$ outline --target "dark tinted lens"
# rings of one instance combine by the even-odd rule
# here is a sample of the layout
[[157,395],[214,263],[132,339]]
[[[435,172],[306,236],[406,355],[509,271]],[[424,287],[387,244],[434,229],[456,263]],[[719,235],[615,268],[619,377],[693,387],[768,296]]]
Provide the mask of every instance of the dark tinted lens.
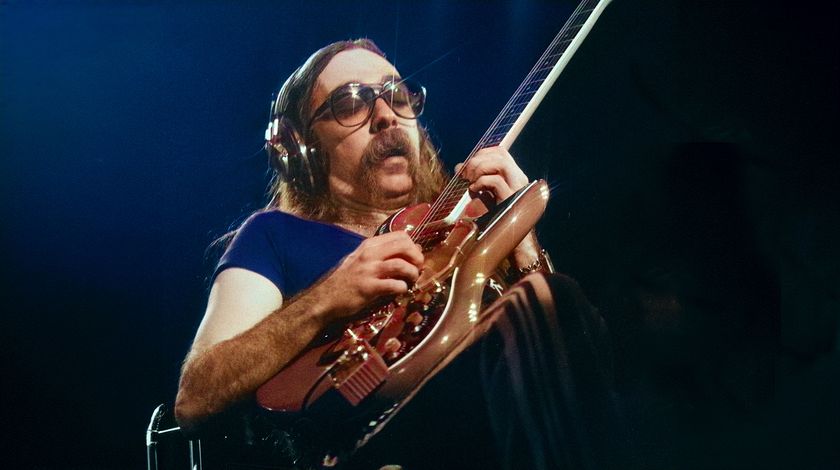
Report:
[[391,106],[398,115],[405,118],[415,118],[422,112],[425,96],[425,92],[422,87],[409,81],[401,81],[395,84],[390,83],[386,85],[386,91],[390,93]]
[[375,92],[368,86],[364,85],[350,84],[332,95],[332,111],[337,121],[342,124],[347,126],[359,124],[365,120],[370,110],[370,104],[376,96]]
[[411,96],[409,92],[403,84],[392,84],[388,83],[383,91],[383,97],[389,104],[396,114],[402,117],[414,117],[414,113],[411,106]]
[[399,117],[412,119],[420,115],[423,109],[425,98],[425,90],[422,86],[406,81],[395,82],[388,82],[383,85],[372,85],[353,83],[345,85],[332,93],[330,97],[330,109],[335,119],[343,126],[352,127],[363,123],[369,118],[375,100],[381,97]]

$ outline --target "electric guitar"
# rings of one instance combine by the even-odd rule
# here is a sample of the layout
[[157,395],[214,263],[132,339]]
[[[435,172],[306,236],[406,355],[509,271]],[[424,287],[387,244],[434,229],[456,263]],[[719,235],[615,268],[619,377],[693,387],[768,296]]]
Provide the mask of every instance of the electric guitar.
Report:
[[[360,314],[355,321],[323,334],[274,377],[258,389],[256,396],[259,405],[273,414],[294,422],[323,421],[319,433],[326,441],[343,442],[325,449],[323,464],[328,465],[342,455],[363,445],[387,423],[418,391],[423,385],[486,332],[491,326],[482,312],[482,303],[487,286],[500,290],[500,286],[490,278],[498,266],[532,229],[546,208],[549,192],[545,180],[534,181],[488,212],[475,204],[468,191],[469,182],[456,174],[433,203],[406,208],[391,216],[378,233],[404,229],[423,248],[425,260],[421,275],[409,292],[386,301]],[[607,5],[610,0],[584,0],[576,9],[473,150],[467,160],[480,149],[493,146],[509,148]]]

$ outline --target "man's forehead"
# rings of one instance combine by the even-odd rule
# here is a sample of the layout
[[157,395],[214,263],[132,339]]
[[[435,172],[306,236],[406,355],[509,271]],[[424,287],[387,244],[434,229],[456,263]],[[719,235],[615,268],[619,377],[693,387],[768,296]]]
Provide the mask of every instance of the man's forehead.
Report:
[[365,49],[351,49],[337,54],[333,57],[318,77],[312,99],[316,103],[323,101],[330,92],[338,87],[350,82],[371,83],[380,83],[400,76],[393,65],[381,56]]

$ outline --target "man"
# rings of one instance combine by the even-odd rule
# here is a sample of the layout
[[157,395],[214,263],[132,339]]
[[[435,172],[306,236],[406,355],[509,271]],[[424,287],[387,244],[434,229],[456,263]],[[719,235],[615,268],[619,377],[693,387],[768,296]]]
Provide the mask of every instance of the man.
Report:
[[[235,404],[249,400],[259,386],[271,378],[327,327],[357,313],[377,298],[406,292],[419,275],[425,256],[405,231],[373,236],[377,228],[398,208],[432,199],[445,183],[439,160],[416,116],[422,111],[422,91],[405,88],[398,72],[370,40],[333,43],[312,55],[284,84],[275,107],[275,116],[301,139],[302,155],[287,155],[288,149],[270,148],[277,166],[308,167],[298,171],[282,170],[276,180],[268,207],[242,224],[215,272],[206,312],[184,364],[175,408],[176,418],[188,430]],[[490,193],[496,201],[502,201],[529,182],[506,150],[497,147],[480,150],[461,171],[473,193]],[[510,254],[514,269],[539,269],[541,255],[534,236],[529,236]],[[278,160],[303,157],[304,162]],[[268,145],[275,147],[271,131]]]

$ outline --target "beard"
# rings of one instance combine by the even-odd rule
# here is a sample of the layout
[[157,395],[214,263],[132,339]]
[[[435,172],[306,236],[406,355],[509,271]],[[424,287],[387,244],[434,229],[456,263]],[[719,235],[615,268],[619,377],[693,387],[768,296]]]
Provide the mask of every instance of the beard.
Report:
[[[405,203],[416,200],[417,190],[417,176],[419,168],[419,153],[406,131],[400,128],[391,128],[383,131],[374,137],[364,149],[356,177],[362,187],[369,188],[371,201],[383,208],[401,208]],[[387,159],[395,156],[404,157],[407,165],[406,172],[411,181],[411,187],[408,192],[402,191],[387,190],[380,185],[377,178],[378,172],[381,171],[383,162]],[[395,203],[394,197],[399,201],[398,207],[386,207]]]

